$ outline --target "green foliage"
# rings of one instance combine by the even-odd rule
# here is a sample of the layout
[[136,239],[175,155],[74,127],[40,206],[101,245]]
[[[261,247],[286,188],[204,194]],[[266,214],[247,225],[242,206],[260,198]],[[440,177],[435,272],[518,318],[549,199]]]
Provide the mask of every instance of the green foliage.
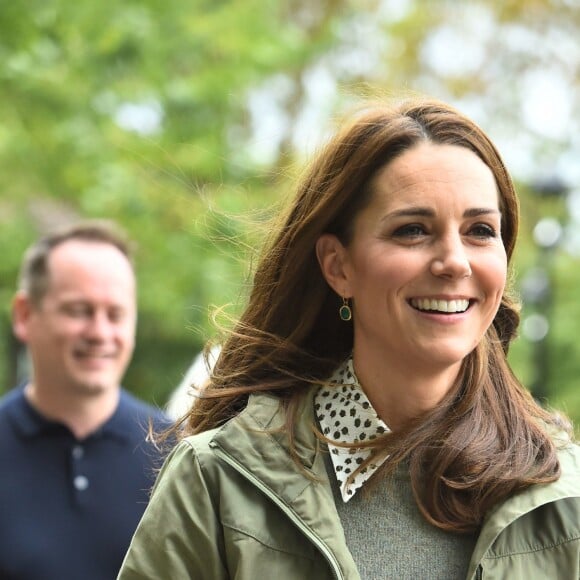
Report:
[[[566,2],[561,6],[547,0],[467,3],[384,0],[336,0],[272,2],[267,0],[112,0],[101,4],[89,0],[28,0],[0,3],[0,166],[0,244],[4,252],[0,264],[0,382],[11,387],[14,357],[10,340],[9,307],[23,251],[40,232],[80,216],[109,217],[118,220],[137,242],[140,317],[136,353],[125,383],[139,395],[162,404],[205,341],[215,333],[209,318],[213,307],[229,303],[234,314],[244,301],[253,252],[259,244],[265,220],[291,188],[288,170],[303,160],[293,132],[309,107],[318,82],[334,83],[333,91],[317,109],[322,136],[335,112],[360,94],[424,92],[468,106],[479,102],[483,126],[517,149],[522,125],[521,104],[516,98],[522,76],[549,57],[510,45],[509,28],[542,36],[549,31],[564,42],[578,17]],[[550,400],[580,419],[580,396],[576,384],[580,347],[574,331],[580,308],[575,289],[579,286],[577,260],[559,250],[551,258],[555,295],[549,340]],[[437,69],[430,58],[433,38],[442,31],[461,31],[472,22],[496,26],[482,46],[481,60],[461,71]],[[538,201],[522,182],[522,234],[515,262],[516,286],[539,260],[531,229],[543,214],[563,215],[561,201]],[[535,373],[535,346],[522,336],[512,348],[511,362],[526,384],[533,384]],[[271,144],[272,158],[260,159],[252,150],[255,122],[278,128],[280,141]],[[571,142],[536,138],[525,133],[533,155],[553,164]],[[248,104],[252,90],[264,90],[283,116],[282,122],[269,110],[252,112]],[[549,65],[572,71],[571,64],[553,48]],[[528,303],[523,310],[524,317],[534,310]]]
[[[22,252],[39,233],[79,216],[110,217],[120,222],[137,242],[140,317],[136,355],[126,378],[127,385],[145,397],[162,402],[214,329],[209,321],[212,305],[239,304],[241,282],[247,275],[248,248],[257,244],[256,228],[235,217],[270,203],[274,184],[254,177],[254,167],[240,165],[231,154],[244,144],[232,137],[235,127],[243,138],[247,132],[246,91],[272,73],[300,71],[329,41],[333,14],[331,2],[307,26],[295,19],[291,8],[260,0],[196,2],[182,0],[114,1],[102,5],[86,0],[72,1],[27,2],[26,11],[10,2],[0,4],[1,97],[0,157],[4,170],[0,175],[0,239],[5,255],[0,264],[2,305],[1,336],[9,336],[9,305]],[[12,379],[8,364],[2,364],[0,379],[7,386]],[[306,7],[295,1],[292,7],[299,11]],[[2,363],[10,358],[4,347]]]

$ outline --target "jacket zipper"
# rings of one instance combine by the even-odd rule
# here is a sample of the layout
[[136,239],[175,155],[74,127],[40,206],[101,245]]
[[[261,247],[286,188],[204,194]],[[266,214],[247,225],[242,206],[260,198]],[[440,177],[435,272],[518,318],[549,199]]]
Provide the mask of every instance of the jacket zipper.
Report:
[[330,566],[336,580],[344,580],[340,567],[336,558],[320,538],[303,523],[288,506],[279,500],[278,496],[274,493],[249,471],[229,455],[220,447],[216,444],[212,442],[210,446],[215,448],[216,453],[225,461],[250,481],[277,505],[283,512],[317,548],[325,558]]

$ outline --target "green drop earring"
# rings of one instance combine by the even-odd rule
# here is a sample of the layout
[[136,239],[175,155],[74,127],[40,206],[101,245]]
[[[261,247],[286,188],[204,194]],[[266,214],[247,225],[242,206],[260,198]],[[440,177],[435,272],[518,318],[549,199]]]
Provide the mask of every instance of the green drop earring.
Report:
[[349,299],[343,297],[343,303],[341,307],[339,309],[339,315],[341,320],[347,322],[345,321],[350,321],[352,317],[352,311],[349,304]]

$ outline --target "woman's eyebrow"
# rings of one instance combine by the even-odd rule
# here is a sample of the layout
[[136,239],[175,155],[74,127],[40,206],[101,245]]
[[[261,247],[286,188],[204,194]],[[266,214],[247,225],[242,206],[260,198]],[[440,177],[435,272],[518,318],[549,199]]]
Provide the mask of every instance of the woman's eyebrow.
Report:
[[497,215],[501,216],[501,212],[495,208],[488,208],[482,207],[480,208],[470,208],[463,213],[464,217],[477,217],[483,215]]
[[[410,207],[393,211],[385,215],[385,218],[414,217],[435,217],[436,213],[432,208],[426,207]],[[501,215],[501,213],[497,208],[476,207],[467,209],[463,214],[463,216],[468,218],[494,214]]]
[[393,211],[385,215],[385,218],[412,217],[418,216],[419,217],[435,217],[435,211],[428,207],[409,207]]

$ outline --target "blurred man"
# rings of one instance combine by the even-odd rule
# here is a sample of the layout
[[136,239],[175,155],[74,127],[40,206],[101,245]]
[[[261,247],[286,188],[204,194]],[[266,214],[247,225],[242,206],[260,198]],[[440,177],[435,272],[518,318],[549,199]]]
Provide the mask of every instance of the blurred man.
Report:
[[119,384],[133,353],[136,321],[136,284],[128,244],[112,225],[105,222],[85,222],[42,239],[28,250],[22,264],[19,287],[13,302],[13,331],[28,348],[33,372],[29,382],[0,399],[0,577],[4,580],[114,580],[132,535],[146,505],[155,470],[160,460],[157,450],[145,440],[150,417],[157,429],[167,425],[164,415],[122,390]]

